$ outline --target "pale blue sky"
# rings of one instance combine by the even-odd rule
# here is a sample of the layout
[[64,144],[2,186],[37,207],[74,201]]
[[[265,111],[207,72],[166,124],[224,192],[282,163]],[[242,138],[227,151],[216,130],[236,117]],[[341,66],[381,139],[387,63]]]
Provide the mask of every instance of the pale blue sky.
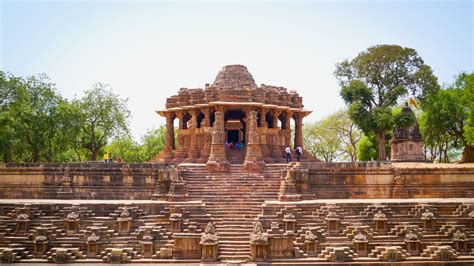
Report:
[[316,121],[342,107],[338,86],[333,74],[335,64],[346,58],[350,59],[368,47],[377,44],[396,44],[416,49],[442,82],[452,82],[457,72],[474,70],[474,40],[474,1],[347,1],[267,2],[187,2],[177,3],[149,1],[112,2],[108,1],[1,1],[0,69],[21,76],[45,73],[54,81],[62,95],[68,98],[79,96],[95,82],[109,83],[122,98],[128,98],[133,117],[130,124],[136,139],[148,129],[165,121],[153,112],[164,107],[166,98],[176,93],[180,87],[196,88],[212,82],[223,64],[245,64],[258,84],[278,85],[297,90],[303,97],[305,108],[314,111],[307,121]]

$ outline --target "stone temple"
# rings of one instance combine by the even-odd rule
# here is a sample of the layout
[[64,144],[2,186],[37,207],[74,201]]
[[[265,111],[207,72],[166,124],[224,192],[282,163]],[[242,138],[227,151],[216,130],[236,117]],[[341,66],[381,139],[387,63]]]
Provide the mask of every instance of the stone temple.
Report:
[[[341,264],[360,265],[380,264],[403,265],[474,265],[474,164],[432,164],[410,161],[417,159],[418,148],[410,150],[410,144],[419,144],[415,127],[396,130],[392,145],[399,145],[396,158],[403,162],[349,162],[328,163],[320,162],[306,154],[301,162],[285,163],[283,159],[282,147],[302,145],[301,120],[308,112],[303,109],[301,97],[282,88],[262,85],[258,88],[245,66],[225,66],[213,84],[203,89],[183,90],[167,100],[166,109],[158,112],[167,118],[168,133],[165,151],[151,163],[139,163],[0,164],[0,264],[17,263],[79,263],[102,264],[135,263],[183,263],[187,265],[230,263],[255,263],[323,265]],[[226,148],[226,141],[244,144],[242,149]],[[179,120],[176,141],[172,133],[175,118]],[[295,120],[294,139],[290,130],[290,119]]]
[[[206,163],[211,167],[225,169],[229,163],[244,163],[247,168],[260,167],[265,163],[285,162],[284,149],[287,145],[295,148],[303,145],[302,119],[312,112],[303,109],[302,98],[294,91],[289,91],[285,88],[265,85],[257,86],[252,76],[244,65],[227,65],[217,75],[213,84],[206,84],[205,88],[191,89],[181,88],[177,94],[167,99],[166,104],[166,109],[158,111],[161,116],[166,117],[167,136],[164,152],[157,158],[163,161],[175,163]],[[244,143],[244,149],[225,149],[225,143]],[[174,134],[174,123],[175,119],[179,120],[176,141]],[[294,120],[294,140],[292,137],[290,123]],[[303,154],[304,160],[313,159],[309,154]]]

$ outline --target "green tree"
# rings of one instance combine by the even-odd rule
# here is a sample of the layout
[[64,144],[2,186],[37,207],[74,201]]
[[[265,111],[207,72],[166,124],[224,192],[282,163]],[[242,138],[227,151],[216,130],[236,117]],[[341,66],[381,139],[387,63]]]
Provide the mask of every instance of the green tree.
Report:
[[162,151],[163,151],[165,146],[166,130],[166,126],[160,125],[159,127],[152,129],[148,130],[142,138],[141,151],[141,158],[145,161],[149,161],[152,159]]
[[[5,83],[5,74],[2,78],[3,82],[2,91],[2,113],[1,117],[2,123],[6,125],[5,130],[2,135],[2,143],[4,154],[4,161],[15,161],[36,162],[45,161],[52,162],[55,154],[54,146],[58,146],[58,127],[63,123],[58,115],[59,109],[59,105],[64,101],[46,75],[41,74],[37,76],[32,76],[25,79],[14,77],[10,75]],[[5,136],[9,139],[5,141]]]
[[143,162],[144,160],[141,154],[141,148],[139,144],[135,141],[133,139],[129,134],[115,138],[105,147],[104,151],[112,153],[114,159],[121,158],[125,162]]
[[[426,112],[426,118],[424,132],[427,138],[437,141],[444,140],[448,146],[450,140],[456,148],[460,143],[463,147],[461,162],[474,162],[474,139],[472,135],[473,124],[472,126],[473,117],[474,99],[473,95],[474,91],[474,73],[469,74],[463,73],[457,77],[456,82],[445,89],[439,91],[428,98],[425,108]],[[444,151],[448,152],[447,146]]]
[[348,110],[341,110],[330,116],[333,121],[334,127],[341,143],[341,147],[342,157],[343,160],[349,160],[354,163],[357,159],[357,145],[360,140],[362,136],[362,132],[358,128],[355,123],[351,120],[347,111]]
[[120,99],[118,95],[114,94],[108,85],[96,83],[91,90],[86,90],[83,98],[73,102],[80,109],[80,119],[81,131],[80,142],[83,148],[88,150],[92,161],[97,160],[97,156],[102,147],[106,145],[109,140],[128,131],[128,121],[130,114],[126,104],[127,100]]
[[401,47],[396,45],[376,45],[362,52],[355,58],[350,61],[345,60],[336,65],[335,74],[342,88],[341,93],[342,98],[349,107],[349,114],[351,118],[362,130],[366,135],[375,134],[378,145],[378,159],[383,161],[387,159],[385,148],[386,144],[385,133],[392,128],[394,120],[391,109],[402,96],[412,95],[424,103],[427,96],[438,90],[437,78],[433,74],[431,68],[426,65],[414,49]]
[[0,151],[2,154],[2,158],[4,162],[12,162],[13,158],[13,152],[16,135],[14,130],[15,122],[14,118],[12,114],[12,104],[15,100],[15,93],[22,84],[21,79],[12,76],[0,70],[0,128],[3,130],[0,130]]
[[313,124],[305,124],[303,128],[304,136],[304,145],[307,151],[311,153],[314,157],[325,159],[323,160],[327,162],[331,162],[335,160],[340,154],[340,148],[341,144],[336,134],[334,134],[334,131],[329,129],[327,119],[320,121]]
[[368,137],[370,136],[363,135],[361,139],[358,144],[357,156],[358,160],[363,161],[370,161],[377,157],[377,146],[375,142],[373,137]]
[[306,150],[310,152],[314,157],[322,158],[327,162],[347,160],[356,161],[357,151],[357,144],[361,137],[361,133],[349,118],[347,113],[345,110],[341,110],[314,124],[308,124],[304,126],[304,139]]

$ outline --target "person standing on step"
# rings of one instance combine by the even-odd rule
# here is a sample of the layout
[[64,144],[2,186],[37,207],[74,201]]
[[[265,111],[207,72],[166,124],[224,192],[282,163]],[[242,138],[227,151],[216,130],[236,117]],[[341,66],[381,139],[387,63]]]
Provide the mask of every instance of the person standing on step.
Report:
[[285,149],[286,159],[287,163],[291,162],[291,149],[288,145]]
[[109,152],[107,152],[103,155],[103,159],[105,163],[108,163],[109,159]]
[[302,154],[302,150],[301,146],[297,146],[296,149],[296,153],[298,162],[300,162],[300,159]]

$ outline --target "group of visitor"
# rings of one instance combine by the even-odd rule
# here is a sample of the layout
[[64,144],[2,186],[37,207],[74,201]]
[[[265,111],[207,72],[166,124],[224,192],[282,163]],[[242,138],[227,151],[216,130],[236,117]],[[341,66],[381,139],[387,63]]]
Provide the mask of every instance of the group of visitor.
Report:
[[[113,156],[112,152],[106,152],[103,157],[104,162],[107,163],[112,163],[113,161]],[[122,163],[122,159],[121,157],[117,157],[117,163]]]
[[225,144],[226,148],[229,149],[236,150],[240,150],[245,148],[245,144],[240,142],[230,142],[226,141]]
[[[291,158],[291,149],[288,145],[285,149],[285,153],[287,162],[288,163],[292,161]],[[295,150],[297,157],[297,161],[299,162],[301,158],[302,152],[303,152],[301,146],[297,146]]]

